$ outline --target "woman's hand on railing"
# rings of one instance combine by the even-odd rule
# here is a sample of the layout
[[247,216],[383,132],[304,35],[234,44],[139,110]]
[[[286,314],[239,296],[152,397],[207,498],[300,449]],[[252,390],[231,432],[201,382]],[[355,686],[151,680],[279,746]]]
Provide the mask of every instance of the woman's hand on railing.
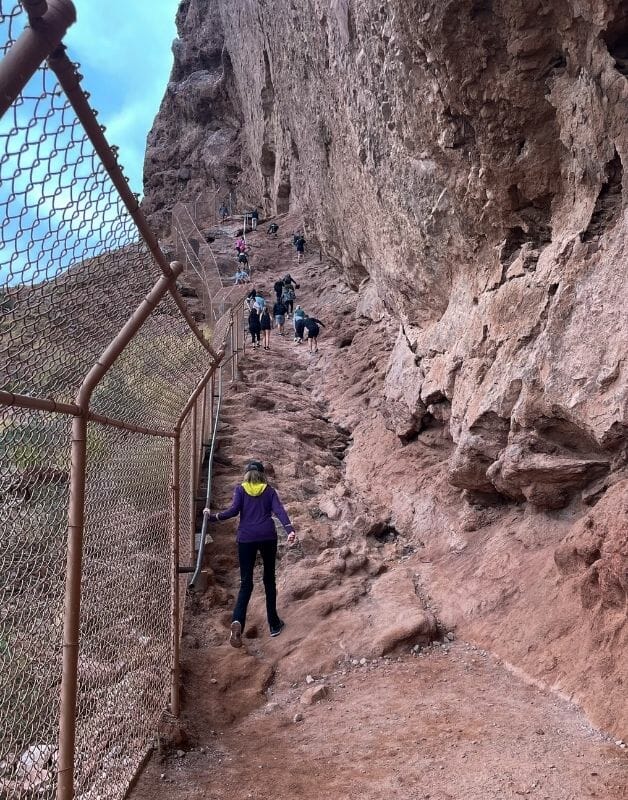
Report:
[[293,531],[288,534],[287,538],[287,542],[289,546],[291,546],[298,542],[297,536],[295,531]]
[[211,514],[210,508],[206,507],[203,509],[203,513],[204,515],[209,517]]

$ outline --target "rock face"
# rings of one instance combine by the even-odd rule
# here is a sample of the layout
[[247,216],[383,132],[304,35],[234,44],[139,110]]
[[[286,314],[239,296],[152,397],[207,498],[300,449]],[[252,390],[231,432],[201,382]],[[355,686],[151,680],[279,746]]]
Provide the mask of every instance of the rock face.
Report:
[[[361,425],[346,412],[354,438],[347,480],[374,479],[365,467],[352,468],[360,456],[388,470],[386,481],[372,482],[375,500],[397,524],[424,539],[447,528],[447,547],[464,552],[466,539],[453,529],[450,511],[459,502],[463,534],[507,514],[509,527],[524,538],[545,529],[548,545],[556,548],[555,564],[564,584],[580,581],[582,602],[591,625],[626,602],[626,513],[628,441],[626,232],[623,165],[628,157],[626,118],[628,94],[628,17],[620,0],[462,0],[456,3],[431,0],[297,0],[266,3],[261,0],[184,0],[179,8],[174,72],[147,146],[145,208],[163,228],[172,203],[211,185],[269,213],[301,210],[308,240],[315,239],[359,296],[359,313],[373,322],[394,319],[400,328],[377,399],[380,420]],[[409,481],[419,495],[405,496],[390,458],[397,449],[402,470],[422,470],[423,479]],[[439,430],[438,458],[422,451],[416,463],[408,461],[408,446],[432,437]],[[491,637],[480,625],[475,634]]]
[[583,489],[625,465],[627,420],[624,306],[628,295],[624,268],[623,162],[628,156],[628,139],[624,124],[628,86],[622,40],[628,24],[619,2],[518,3],[514,0],[470,1],[453,4],[429,2],[293,2],[290,7],[254,1],[184,0],[179,7],[174,71],[146,155],[146,207],[162,225],[173,202],[209,186],[230,190],[269,213],[302,208],[309,232],[355,286],[363,278],[401,326],[385,389],[390,428],[406,441],[434,419],[448,427],[455,446],[450,465],[451,482],[475,499],[505,498],[553,510],[567,506]]

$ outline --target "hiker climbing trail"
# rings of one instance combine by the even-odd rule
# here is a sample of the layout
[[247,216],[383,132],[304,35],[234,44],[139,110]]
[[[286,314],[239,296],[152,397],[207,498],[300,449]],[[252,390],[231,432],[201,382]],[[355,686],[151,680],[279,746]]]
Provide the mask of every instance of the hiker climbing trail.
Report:
[[[135,800],[196,800],[200,798],[275,800],[350,798],[359,795],[369,800],[395,797],[441,800],[514,800],[524,795],[549,800],[595,797],[611,800],[625,799],[626,753],[590,726],[577,708],[513,676],[499,659],[460,640],[441,623],[412,562],[416,551],[364,501],[353,497],[343,466],[351,445],[352,418],[369,413],[370,394],[383,378],[383,370],[352,311],[353,294],[310,254],[298,265],[289,232],[297,226],[283,217],[277,240],[260,228],[248,238],[256,265],[254,284],[273,302],[276,276],[290,271],[300,285],[295,302],[324,323],[317,354],[295,343],[289,319],[285,337],[272,330],[269,350],[247,348],[239,363],[240,377],[226,391],[214,469],[212,510],[226,508],[250,458],[262,461],[299,535],[299,545],[289,549],[280,530],[277,575],[279,616],[287,624],[277,638],[269,636],[261,575],[257,575],[240,649],[228,645],[231,616],[239,584],[233,519],[210,527],[214,540],[206,554],[207,592],[189,597],[183,640],[184,729],[189,737],[161,756],[154,756],[131,796]],[[353,360],[363,367],[362,377],[343,389],[352,409],[340,417],[326,396],[331,380],[343,373],[349,341]]]

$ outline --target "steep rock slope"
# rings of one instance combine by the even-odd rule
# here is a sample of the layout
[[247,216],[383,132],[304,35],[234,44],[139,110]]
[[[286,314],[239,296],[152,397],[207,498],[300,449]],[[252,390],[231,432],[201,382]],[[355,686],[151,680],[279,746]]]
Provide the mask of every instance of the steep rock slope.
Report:
[[[184,0],[179,9],[174,74],[149,141],[146,165],[147,209],[162,226],[171,203],[206,186],[234,189],[243,202],[259,204],[268,212],[302,209],[308,238],[316,238],[352,287],[360,289],[359,314],[368,319],[394,318],[400,324],[383,387],[370,387],[377,418],[364,420],[335,385],[338,411],[355,437],[347,469],[356,486],[368,477],[374,499],[396,527],[451,554],[457,566],[432,574],[434,589],[457,577],[458,614],[478,616],[476,634],[490,643],[499,641],[498,620],[515,627],[521,639],[511,656],[527,670],[573,692],[587,673],[589,653],[597,653],[588,711],[604,694],[604,675],[616,675],[625,633],[628,579],[626,309],[624,163],[628,155],[625,121],[628,92],[628,19],[619,0],[536,0],[523,4],[510,0],[427,1],[297,0],[270,4],[259,0]],[[557,601],[563,607],[555,651],[540,640],[548,632],[538,622]],[[472,532],[486,556],[485,575],[478,575],[476,560],[465,561]],[[440,429],[443,441],[427,460],[422,440]],[[615,725],[621,715],[606,707],[597,718]],[[517,585],[520,570],[530,575],[536,563],[536,578]],[[544,544],[543,557],[534,561],[538,543]],[[527,634],[521,622],[534,611]],[[516,593],[536,603],[511,601]],[[478,593],[471,605],[462,597]]]

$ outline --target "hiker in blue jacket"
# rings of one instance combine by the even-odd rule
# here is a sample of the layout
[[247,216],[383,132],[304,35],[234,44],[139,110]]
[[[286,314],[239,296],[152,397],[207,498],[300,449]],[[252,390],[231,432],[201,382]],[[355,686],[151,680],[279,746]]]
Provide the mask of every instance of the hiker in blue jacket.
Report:
[[241,639],[245,624],[247,608],[253,589],[253,575],[256,557],[259,550],[263,564],[263,580],[265,589],[267,616],[271,637],[279,636],[285,624],[278,615],[276,605],[275,565],[277,549],[277,534],[272,515],[277,517],[288,534],[287,541],[291,546],[296,540],[295,531],[275,489],[268,484],[263,464],[256,460],[251,460],[245,468],[244,481],[235,488],[232,503],[228,509],[212,514],[209,508],[204,508],[204,514],[208,515],[210,522],[222,521],[239,515],[240,519],[237,532],[238,553],[241,579],[240,589],[232,617],[230,640],[231,646],[240,647],[242,643]]

